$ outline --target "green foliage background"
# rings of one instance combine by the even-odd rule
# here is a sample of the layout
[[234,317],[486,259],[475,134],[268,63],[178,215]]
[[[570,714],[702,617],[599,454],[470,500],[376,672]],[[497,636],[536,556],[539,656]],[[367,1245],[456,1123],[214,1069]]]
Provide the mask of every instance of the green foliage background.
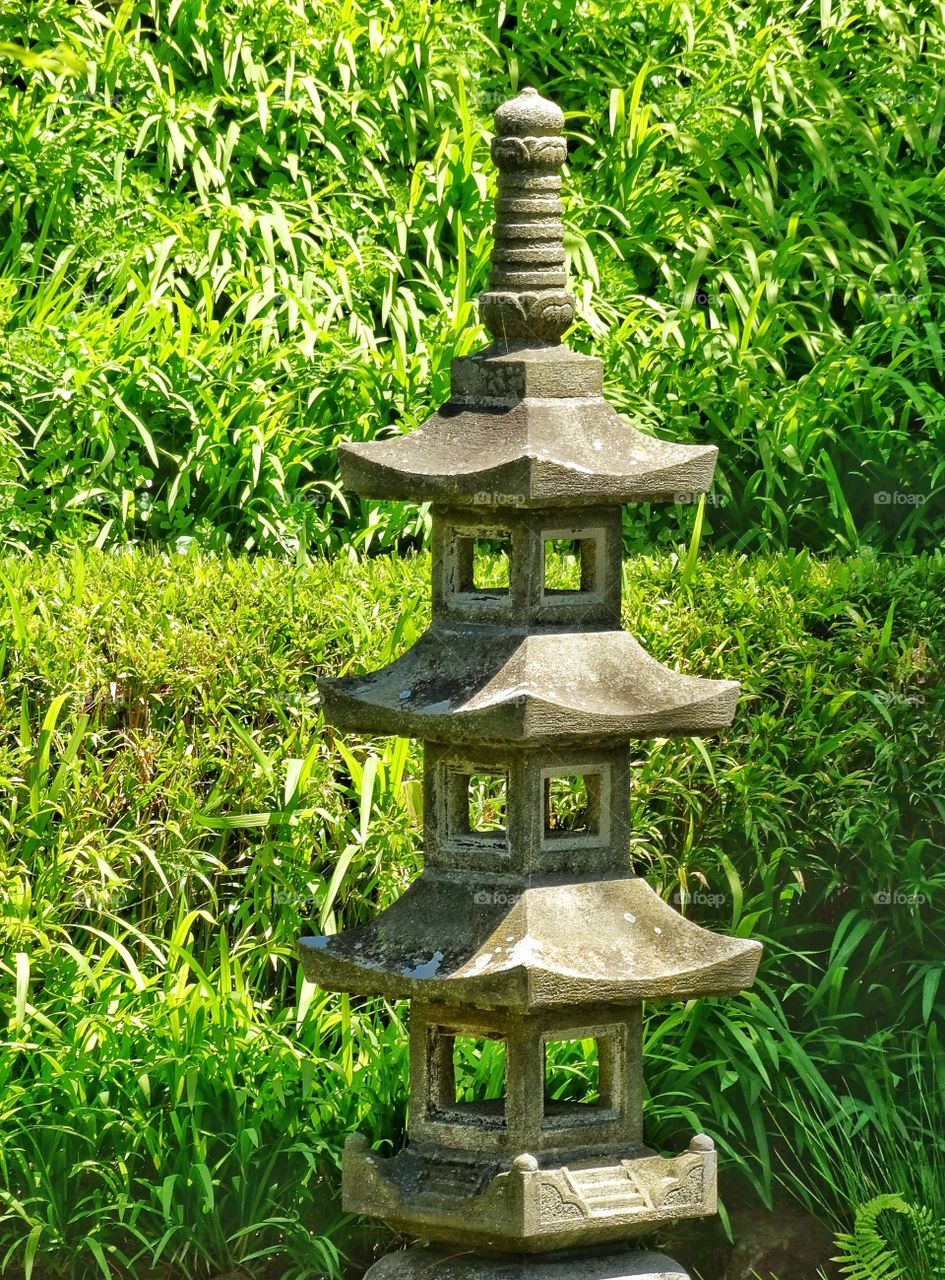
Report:
[[[135,550],[0,559],[0,1026],[0,1256],[16,1278],[29,1261],[42,1261],[44,1279],[202,1280],[239,1265],[267,1280],[310,1280],[371,1257],[371,1239],[340,1214],[338,1162],[343,1135],[359,1126],[386,1152],[403,1141],[407,1039],[398,1009],[302,986],[293,940],[358,924],[392,901],[419,870],[420,750],[416,742],[347,740],[324,731],[314,677],[386,664],[427,626],[429,557],[321,560],[296,570],[270,557],[167,556]],[[822,1219],[849,1229],[852,1205],[892,1191],[945,1218],[945,1055],[941,1050],[945,804],[944,557],[823,559],[802,553],[770,557],[708,555],[681,589],[678,555],[633,558],[625,568],[625,621],[658,660],[743,682],[735,725],[716,740],[659,740],[634,745],[633,865],[666,897],[709,928],[762,938],[767,948],[758,985],[737,999],[656,1005],[646,1015],[646,1138],[658,1149],[678,1152],[698,1129],[713,1133],[721,1150],[726,1201],[737,1180],[761,1206],[783,1185]],[[488,1085],[492,1063],[469,1063]]]
[[[115,541],[188,537],[210,547],[291,549],[390,544],[421,532],[424,514],[409,506],[378,509],[337,493],[334,449],[339,440],[410,429],[447,396],[449,359],[481,343],[471,300],[484,284],[492,190],[487,141],[492,109],[518,85],[533,83],[566,108],[571,155],[566,184],[568,245],[581,314],[572,342],[605,358],[610,398],[645,429],[722,448],[707,533],[724,545],[850,547],[863,540],[898,552],[938,545],[945,530],[945,425],[939,316],[945,253],[940,151],[945,102],[945,14],[927,0],[831,0],[787,6],[782,0],[634,0],[633,4],[542,0],[6,0],[0,20],[0,542],[25,547],[53,539]],[[675,538],[686,507],[634,512],[627,533],[635,548]]]
[[[745,692],[733,730],[719,739],[642,743],[634,756],[633,862],[658,890],[712,928],[761,937],[767,947],[759,986],[737,1000],[648,1009],[646,1128],[654,1146],[675,1149],[698,1127],[716,1136],[728,1175],[760,1205],[783,1188],[838,1230],[850,1268],[885,1261],[931,1276],[945,1213],[942,890],[945,841],[944,666],[945,370],[938,324],[945,260],[942,148],[945,6],[932,0],[633,0],[373,0],[4,0],[0,14],[0,548],[0,1234],[0,1271],[45,1280],[205,1280],[237,1265],[269,1280],[357,1273],[377,1239],[341,1215],[337,1193],[341,1136],[359,1126],[385,1150],[404,1136],[405,1037],[399,1008],[319,993],[300,983],[292,942],[300,932],[344,928],[386,906],[416,872],[421,799],[417,745],[332,737],[319,718],[314,675],[389,662],[426,626],[427,558],[313,559],[308,553],[410,548],[426,529],[422,507],[361,502],[337,489],[336,444],[411,429],[447,397],[449,360],[484,343],[472,302],[485,282],[493,189],[487,150],[491,111],[520,85],[535,84],[568,114],[567,246],[580,315],[570,342],[604,357],[608,397],[643,430],[720,446],[716,486],[687,554],[688,502],[627,512],[626,623],[658,660],[741,680]],[[498,1076],[487,1054],[464,1063],[465,1078],[487,1088]],[[559,1062],[564,1087],[581,1091],[582,1060]]]

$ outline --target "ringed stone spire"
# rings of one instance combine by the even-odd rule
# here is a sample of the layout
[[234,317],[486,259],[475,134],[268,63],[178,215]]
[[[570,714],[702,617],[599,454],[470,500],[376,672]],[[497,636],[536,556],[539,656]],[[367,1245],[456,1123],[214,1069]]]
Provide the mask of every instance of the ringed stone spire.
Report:
[[518,96],[499,107],[495,114],[496,133],[490,151],[499,172],[491,272],[488,291],[479,300],[480,317],[497,344],[507,347],[513,344],[558,342],[574,320],[575,299],[565,290],[566,278],[559,171],[567,156],[563,113],[555,104],[539,96],[534,88],[525,88]]
[[[410,1001],[409,1132],[404,1150],[383,1156],[355,1133],[344,1148],[344,1209],[377,1217],[421,1243],[374,1264],[371,1280],[689,1280],[684,1270],[664,1255],[632,1249],[635,1238],[672,1219],[702,1217],[716,1211],[716,1155],[711,1137],[696,1133],[683,1151],[662,1154],[646,1144],[642,1108],[642,1003],[736,993],[753,982],[762,949],[756,941],[714,934],[678,913],[630,868],[630,740],[716,732],[731,723],[740,689],[735,682],[680,671],[655,661],[621,626],[622,504],[708,490],[717,456],[714,447],[663,442],[634,428],[603,399],[601,361],[560,344],[575,312],[565,279],[559,172],[566,154],[562,111],[529,89],[498,108],[492,154],[500,173],[492,273],[479,309],[494,343],[452,363],[450,400],[418,429],[393,439],[340,446],[342,481],[362,496],[429,502],[432,522],[432,622],[424,637],[383,671],[319,681],[326,721],[346,731],[419,737],[424,749],[423,871],[392,906],[362,927],[298,942],[306,977],[327,989]],[[590,1042],[596,1050],[597,1089],[582,1101],[567,1101],[549,1083],[548,1065],[566,1042]],[[462,1085],[457,1045],[463,1039],[500,1047],[505,1065],[499,1094]],[[501,797],[497,817],[485,822],[477,798]]]

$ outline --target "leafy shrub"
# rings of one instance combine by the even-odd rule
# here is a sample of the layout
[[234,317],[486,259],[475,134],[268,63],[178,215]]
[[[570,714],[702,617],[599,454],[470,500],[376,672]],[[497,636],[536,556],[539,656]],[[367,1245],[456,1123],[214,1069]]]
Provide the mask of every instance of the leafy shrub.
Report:
[[[60,538],[106,542],[189,538],[211,547],[333,549],[352,541],[374,548],[416,538],[425,514],[408,504],[376,508],[337,491],[336,442],[409,429],[446,397],[449,360],[481,342],[470,299],[484,286],[492,190],[486,143],[492,109],[519,84],[535,83],[566,108],[573,174],[566,180],[568,247],[581,313],[572,341],[604,356],[610,397],[642,426],[673,439],[714,441],[723,449],[707,530],[721,545],[935,547],[945,529],[943,362],[937,322],[945,249],[938,185],[945,20],[938,6],[851,0],[794,10],[765,0],[640,0],[631,13],[589,0],[470,1],[136,0],[105,6],[87,0],[10,0],[0,18],[2,165],[0,172],[0,444],[0,540],[20,547]],[[630,518],[630,545],[672,540],[691,514],[685,502]]]
[[[397,1009],[300,986],[293,944],[298,935],[351,926],[387,905],[419,870],[420,764],[417,744],[340,737],[321,724],[313,675],[380,666],[414,641],[427,620],[428,556],[318,561],[292,569],[279,560],[126,552],[8,556],[0,562],[0,931],[0,1133],[0,1257],[18,1269],[33,1255],[68,1280],[154,1268],[168,1279],[206,1277],[239,1264],[277,1279],[339,1272],[339,1256],[370,1249],[338,1211],[338,1154],[343,1134],[358,1126],[389,1149],[403,1139],[406,1078],[405,1033]],[[935,905],[942,893],[942,617],[945,559],[707,556],[687,589],[678,587],[678,556],[629,560],[625,572],[626,623],[659,659],[744,682],[735,725],[716,742],[684,739],[642,744],[634,755],[634,864],[663,895],[712,928],[762,937],[767,948],[759,986],[735,1000],[659,1005],[647,1010],[646,1124],[653,1145],[678,1150],[695,1127],[716,1136],[724,1166],[770,1198],[776,1177],[846,1229],[846,1207],[895,1189],[932,1208],[936,1167],[924,1134],[941,1136],[941,1115],[900,1086],[908,1040],[930,1056],[944,1007]],[[909,1133],[925,1152],[930,1184],[839,1175],[883,1132],[905,1153]],[[563,1085],[581,1090],[581,1062],[560,1061]],[[942,1097],[942,1074],[923,1087],[925,1098]]]
[[[842,1264],[841,1274],[851,1280],[900,1280],[908,1274],[942,1275],[945,1271],[945,1226],[924,1207],[909,1204],[898,1195],[884,1195],[856,1209],[853,1234],[843,1234],[838,1242],[842,1247],[842,1254],[835,1260]],[[904,1215],[913,1231],[921,1254],[919,1270],[908,1272],[905,1259],[897,1257],[895,1246],[880,1226],[880,1216],[889,1212]]]

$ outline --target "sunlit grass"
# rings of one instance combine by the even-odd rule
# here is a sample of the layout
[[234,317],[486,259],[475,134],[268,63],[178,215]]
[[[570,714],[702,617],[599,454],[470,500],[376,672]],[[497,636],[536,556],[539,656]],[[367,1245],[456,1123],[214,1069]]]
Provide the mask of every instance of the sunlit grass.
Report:
[[[338,3],[334,0],[133,0],[122,6],[50,0],[4,6],[0,30],[0,544],[194,538],[203,546],[320,551],[416,537],[425,515],[407,503],[381,507],[338,492],[335,444],[410,429],[447,396],[449,361],[484,342],[472,302],[485,283],[493,188],[487,144],[493,108],[516,87],[530,82],[562,102],[571,146],[565,183],[567,244],[580,315],[571,340],[605,359],[608,396],[648,431],[722,447],[704,536],[718,545],[851,547],[864,540],[898,552],[940,544],[945,528],[945,369],[936,319],[943,285],[945,217],[939,191],[945,22],[940,8],[850,0],[793,9],[778,0],[708,0],[700,5],[640,0],[631,21],[617,6],[579,3]],[[689,494],[665,508],[631,512],[627,535],[635,551],[675,538],[694,518]]]
[[[21,1266],[30,1249],[68,1280],[162,1264],[191,1279],[269,1258],[279,1277],[340,1273],[336,1252],[358,1247],[338,1207],[338,1157],[344,1134],[359,1126],[389,1151],[402,1141],[406,1100],[406,1031],[388,1005],[323,994],[302,985],[292,943],[301,934],[340,929],[368,918],[396,897],[421,867],[421,750],[402,740],[363,741],[324,729],[314,687],[315,674],[379,666],[414,641],[428,621],[428,557],[322,562],[295,569],[279,560],[133,552],[0,559],[0,930],[0,1132],[0,1252]],[[636,558],[625,566],[626,622],[657,658],[696,673],[740,679],[744,690],[734,728],[717,739],[640,742],[633,751],[632,862],[666,898],[712,928],[763,938],[767,951],[758,991],[737,999],[647,1010],[647,1139],[662,1150],[682,1150],[695,1128],[714,1134],[728,1170],[741,1172],[762,1200],[782,1175],[783,1134],[799,1153],[813,1140],[804,1108],[836,1104],[859,1124],[901,1131],[912,1123],[910,1094],[875,1082],[897,1066],[904,1035],[931,1036],[944,999],[935,910],[875,902],[877,890],[939,899],[944,835],[937,799],[945,790],[941,736],[943,560],[702,557],[689,588],[677,586],[685,545],[668,558]],[[849,1191],[824,1159],[800,1160],[794,1184],[843,1220]],[[580,1098],[593,1085],[584,1051],[557,1048],[558,1083]],[[500,1087],[489,1053],[466,1062],[467,1086]],[[470,817],[499,821],[492,790],[479,789]]]

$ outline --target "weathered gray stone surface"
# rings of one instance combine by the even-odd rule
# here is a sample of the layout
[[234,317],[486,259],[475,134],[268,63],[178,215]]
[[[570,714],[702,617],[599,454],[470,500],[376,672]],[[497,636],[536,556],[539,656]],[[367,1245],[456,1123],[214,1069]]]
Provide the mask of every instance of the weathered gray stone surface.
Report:
[[494,349],[454,362],[453,394],[449,402],[416,430],[394,439],[342,445],[338,451],[344,483],[364,496],[477,505],[484,493],[504,495],[507,505],[565,507],[581,502],[671,501],[678,494],[694,494],[709,490],[717,456],[716,447],[662,441],[638,430],[607,403],[600,392],[587,389],[598,384],[600,362],[586,357],[593,370],[561,346],[505,354]]
[[502,411],[471,411],[462,405],[448,404],[416,431],[396,439],[341,446],[342,477],[346,486],[367,497],[481,505],[483,494],[500,494],[508,506],[568,507],[578,502],[671,501],[710,489],[717,453],[714,445],[701,448],[653,440],[616,414],[605,401],[526,401]]
[[481,319],[498,343],[507,346],[528,342],[556,343],[574,320],[575,299],[565,289],[566,280],[560,196],[561,179],[557,173],[567,156],[563,114],[555,105],[541,98],[534,89],[527,89],[498,109],[495,116],[496,134],[490,152],[499,172],[491,274],[488,292],[482,295],[479,303]]
[[624,1002],[735,993],[752,984],[761,954],[759,942],[717,935],[684,917],[656,894],[644,880],[632,877],[520,879],[485,874],[425,871],[389,909],[364,926],[328,937],[301,939],[300,950],[308,977],[325,988],[385,996],[485,1003],[499,1007],[578,1007],[585,1002]]
[[659,1223],[706,1216],[716,1211],[716,1155],[709,1140],[707,1150],[694,1146],[676,1157],[664,1157],[638,1144],[624,1143],[619,1150],[599,1152],[594,1156],[551,1148],[537,1159],[528,1154],[509,1164],[496,1154],[468,1152],[468,1158],[448,1160],[412,1137],[410,1146],[397,1157],[385,1158],[350,1140],[344,1155],[344,1194],[349,1210],[379,1216],[405,1234],[460,1247],[540,1253],[570,1247],[612,1245],[652,1231]]
[[[633,429],[603,399],[600,360],[571,353],[559,343],[575,312],[565,285],[559,169],[566,155],[562,112],[528,89],[498,110],[492,153],[500,172],[493,271],[479,307],[494,344],[453,364],[450,401],[420,429],[398,438],[341,448],[344,483],[366,495],[432,502],[432,625],[424,637],[384,671],[319,682],[327,720],[340,728],[424,739],[424,871],[393,906],[359,929],[299,940],[306,976],[327,989],[411,999],[408,1146],[385,1159],[354,1134],[344,1150],[343,1201],[348,1211],[377,1215],[407,1234],[445,1246],[392,1254],[370,1270],[372,1280],[686,1280],[686,1271],[659,1254],[601,1253],[671,1219],[710,1215],[716,1210],[716,1156],[711,1138],[696,1134],[687,1151],[665,1157],[643,1145],[641,1031],[643,1001],[735,993],[753,982],[762,948],[752,940],[720,936],[686,919],[629,870],[630,739],[713,732],[732,722],[739,685],[681,673],[653,660],[621,626],[622,502],[655,501],[705,491],[712,481],[715,448],[662,442]],[[555,1042],[590,1040],[596,1043],[597,1083],[586,1101],[561,1101],[546,1084],[546,1056]],[[453,1059],[459,1036],[501,1045],[502,1096],[469,1098]],[[476,777],[505,792],[503,821],[481,824],[472,811]],[[497,545],[508,552],[508,580],[496,586],[487,553]],[[551,573],[561,542],[574,547],[567,587]],[[563,787],[577,808],[555,811]]]
[[484,635],[447,627],[434,627],[402,657],[379,673],[319,682],[326,715],[337,727],[466,744],[572,739],[576,740],[704,734],[730,725],[740,690],[737,682],[708,680],[675,672],[654,661],[625,631]]
[[418,1248],[389,1255],[373,1266],[366,1274],[365,1280],[497,1280],[689,1280],[689,1273],[663,1254],[652,1252],[622,1252],[615,1254],[571,1254],[546,1258],[520,1257],[488,1257],[449,1250]]

